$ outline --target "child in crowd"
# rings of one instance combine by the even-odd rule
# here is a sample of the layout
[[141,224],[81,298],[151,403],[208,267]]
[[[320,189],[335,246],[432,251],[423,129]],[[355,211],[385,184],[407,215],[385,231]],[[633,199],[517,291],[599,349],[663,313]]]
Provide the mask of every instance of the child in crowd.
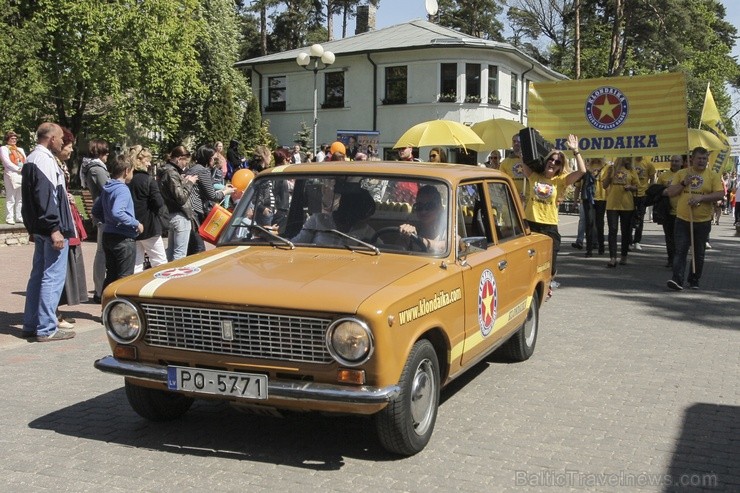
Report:
[[103,219],[103,233],[102,238],[106,261],[106,273],[103,289],[116,280],[132,274],[134,270],[136,250],[135,239],[143,230],[143,225],[136,219],[132,197],[129,188],[125,185],[132,180],[134,171],[133,162],[127,159],[124,155],[119,155],[109,169],[111,178],[105,184],[100,196],[93,206],[92,213],[95,217]]

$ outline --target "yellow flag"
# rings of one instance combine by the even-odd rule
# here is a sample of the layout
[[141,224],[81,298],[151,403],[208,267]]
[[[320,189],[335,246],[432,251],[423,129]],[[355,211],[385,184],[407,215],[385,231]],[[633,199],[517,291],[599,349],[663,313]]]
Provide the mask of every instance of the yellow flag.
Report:
[[579,146],[585,156],[604,157],[686,154],[688,147],[686,108],[686,86],[684,74],[679,73],[653,75],[573,80],[550,82],[535,82],[530,85],[528,107],[528,122],[559,149],[564,149],[567,136],[572,133],[579,137]]
[[729,159],[731,146],[714,99],[708,83],[707,88],[700,123],[721,140],[724,145],[723,148],[716,153],[713,152],[710,158],[710,165],[714,171],[719,172],[724,168]]

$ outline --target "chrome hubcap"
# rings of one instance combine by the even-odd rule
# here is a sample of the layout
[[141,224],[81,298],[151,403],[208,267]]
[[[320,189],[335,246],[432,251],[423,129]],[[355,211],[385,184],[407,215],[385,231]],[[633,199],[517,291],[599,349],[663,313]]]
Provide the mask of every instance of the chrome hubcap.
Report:
[[436,390],[432,370],[432,366],[430,360],[423,360],[417,368],[411,384],[411,403],[410,407],[413,426],[417,434],[421,434],[425,433],[430,423],[433,412],[433,403]]

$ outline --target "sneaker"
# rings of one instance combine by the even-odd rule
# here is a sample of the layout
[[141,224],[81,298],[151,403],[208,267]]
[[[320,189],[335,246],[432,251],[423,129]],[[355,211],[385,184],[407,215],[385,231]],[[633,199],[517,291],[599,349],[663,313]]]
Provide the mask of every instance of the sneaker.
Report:
[[637,242],[632,246],[634,246],[634,250],[641,251],[642,249],[641,244]]
[[6,220],[6,224],[10,225],[14,225],[16,224],[15,221],[11,220]]
[[668,288],[675,291],[679,291],[683,290],[683,288],[680,284],[675,281],[671,279],[666,283]]
[[559,288],[560,287],[560,283],[556,281],[552,280],[550,283],[550,288],[555,289]]
[[48,336],[36,336],[36,342],[51,342],[65,340],[74,338],[77,334],[73,331],[70,331],[59,329],[52,334]]
[[57,322],[57,327],[60,329],[70,329],[74,328],[74,325],[68,321],[62,319]]
[[593,257],[593,253],[591,251],[587,251],[584,256],[587,258],[589,258]]
[[583,249],[583,245],[582,243],[574,242],[571,244],[572,248],[576,249],[581,250]]
[[698,290],[699,289],[699,285],[698,282],[689,282],[689,285],[690,289],[694,290]]
[[712,249],[712,247],[709,242],[706,242],[705,247],[707,249]]

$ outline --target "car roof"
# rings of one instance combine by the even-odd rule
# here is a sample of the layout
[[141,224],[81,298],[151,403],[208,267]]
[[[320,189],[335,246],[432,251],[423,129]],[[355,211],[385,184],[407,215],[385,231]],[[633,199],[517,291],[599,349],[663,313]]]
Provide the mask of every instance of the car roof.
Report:
[[419,162],[389,161],[328,161],[330,162],[293,164],[270,168],[262,173],[319,174],[345,174],[350,173],[416,177],[420,178],[441,179],[453,184],[471,179],[492,178],[509,178],[503,172],[484,167],[473,165]]

